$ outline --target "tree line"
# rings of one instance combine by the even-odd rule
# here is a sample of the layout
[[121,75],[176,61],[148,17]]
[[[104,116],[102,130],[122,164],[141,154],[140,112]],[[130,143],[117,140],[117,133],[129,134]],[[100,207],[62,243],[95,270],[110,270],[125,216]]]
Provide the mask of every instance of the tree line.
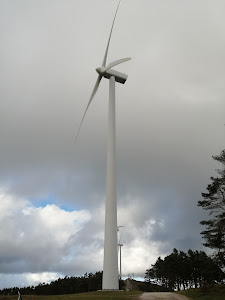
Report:
[[185,289],[193,287],[197,288],[209,284],[218,283],[222,283],[225,278],[225,274],[214,259],[210,258],[204,251],[197,251],[189,250],[186,254],[185,252],[174,249],[172,253],[163,259],[159,257],[154,265],[152,265],[152,268],[146,270],[145,277],[145,282],[151,284],[153,283],[161,286],[169,290],[169,291]]
[[[74,277],[65,276],[64,278],[60,278],[50,283],[40,283],[36,286],[31,286],[20,288],[16,287],[10,288],[5,288],[0,290],[0,294],[7,295],[17,295],[18,291],[23,295],[51,295],[70,294],[81,293],[95,291],[102,289],[102,278],[103,272],[99,271],[94,274],[92,273],[86,273],[82,276]],[[124,289],[124,283],[122,280],[119,281],[120,289]]]
[[19,290],[22,295],[26,294],[27,295],[49,295],[66,294],[70,294],[86,292],[100,290],[102,286],[102,272],[97,272],[94,274],[90,273],[83,276],[75,277],[70,277],[66,276],[65,278],[60,278],[50,283],[41,283],[36,286],[32,286],[21,288],[15,287],[11,288],[7,288],[0,290],[0,294],[9,295],[17,295]]

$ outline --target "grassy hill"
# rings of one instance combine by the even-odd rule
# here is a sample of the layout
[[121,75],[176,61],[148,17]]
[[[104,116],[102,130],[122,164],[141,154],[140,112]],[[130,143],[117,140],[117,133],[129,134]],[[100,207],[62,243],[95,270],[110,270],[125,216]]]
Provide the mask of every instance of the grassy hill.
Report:
[[186,296],[192,299],[201,300],[225,300],[225,285],[209,285],[201,288],[195,289],[191,289],[184,291],[178,293]]
[[[72,300],[107,300],[111,299],[118,300],[124,299],[125,300],[137,300],[141,292],[136,291],[126,292],[120,291],[122,292],[93,292],[77,294],[57,295],[46,296],[36,295],[26,295],[22,296],[23,300]],[[0,295],[0,299],[3,300],[16,300],[19,298],[16,296],[4,296]]]

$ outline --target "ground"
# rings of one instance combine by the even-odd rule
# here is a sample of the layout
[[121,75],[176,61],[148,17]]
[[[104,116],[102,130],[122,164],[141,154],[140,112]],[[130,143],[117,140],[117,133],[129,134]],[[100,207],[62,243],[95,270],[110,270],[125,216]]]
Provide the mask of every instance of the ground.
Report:
[[156,292],[152,292],[150,293],[145,293],[141,295],[140,299],[145,300],[145,299],[148,300],[166,299],[171,300],[185,300],[190,299],[184,296],[180,295],[178,295],[173,293],[161,292],[163,293]]

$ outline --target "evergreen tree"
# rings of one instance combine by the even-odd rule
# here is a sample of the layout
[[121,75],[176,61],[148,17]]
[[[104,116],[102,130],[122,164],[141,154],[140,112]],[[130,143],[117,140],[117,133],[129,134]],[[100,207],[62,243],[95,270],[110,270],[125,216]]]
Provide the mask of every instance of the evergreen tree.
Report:
[[208,284],[219,283],[223,281],[225,275],[221,269],[218,265],[216,261],[206,255],[206,253],[202,251],[197,251],[189,250],[187,254],[182,251],[179,251],[175,248],[172,253],[163,259],[159,258],[154,265],[150,269],[146,270],[145,277],[145,283],[156,283],[166,288],[171,291],[176,290],[184,289],[188,288],[193,287],[197,288]]
[[198,206],[200,206],[204,209],[209,211],[209,215],[212,216],[210,219],[201,221],[200,224],[205,225],[206,229],[203,231],[201,233],[205,241],[204,245],[216,251],[216,257],[221,264],[221,266],[225,266],[225,149],[217,156],[213,156],[213,159],[222,164],[221,169],[216,170],[219,177],[211,177],[211,182],[207,188],[208,193],[201,193],[204,200],[198,201]]

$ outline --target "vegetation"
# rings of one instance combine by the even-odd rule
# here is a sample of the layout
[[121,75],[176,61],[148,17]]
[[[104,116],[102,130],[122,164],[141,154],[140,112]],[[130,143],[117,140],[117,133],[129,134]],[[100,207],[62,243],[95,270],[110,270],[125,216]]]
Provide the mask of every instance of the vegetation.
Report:
[[[34,286],[21,288],[16,287],[10,288],[6,288],[0,291],[0,299],[16,299],[19,290],[23,299],[34,299],[39,299],[37,295],[55,295],[50,297],[46,297],[45,299],[65,299],[66,295],[71,295],[67,297],[78,299],[74,296],[70,296],[73,294],[79,294],[81,298],[81,294],[82,292],[85,298],[85,293],[90,292],[101,290],[102,286],[102,276],[103,272],[97,272],[94,274],[90,273],[83,276],[77,277],[70,277],[66,276],[65,278],[60,278],[50,283],[41,283],[35,287]],[[120,290],[123,290],[125,284],[123,280],[119,280]],[[137,286],[138,282],[134,281],[133,280],[132,285]],[[100,298],[103,300],[101,297],[104,295],[104,292],[100,292],[99,296],[101,296]],[[92,293],[92,296],[98,296],[98,294]],[[120,291],[115,294],[122,295]],[[23,295],[29,295],[29,297],[27,298]],[[16,296],[11,298],[8,296],[13,296],[14,295]],[[107,292],[107,296],[111,294]],[[125,293],[125,295],[129,295],[129,293]],[[1,294],[6,298],[2,298]],[[64,295],[62,297],[57,295]]]
[[222,168],[217,170],[218,177],[211,177],[211,183],[207,186],[208,193],[202,193],[203,200],[198,202],[198,206],[200,206],[204,209],[209,211],[210,219],[201,221],[200,224],[207,226],[205,230],[201,232],[202,235],[205,240],[205,246],[215,250],[215,256],[222,267],[225,267],[225,150],[223,150],[219,156],[213,156],[213,159],[222,164]]
[[202,300],[224,300],[225,298],[225,285],[208,285],[201,288],[195,289],[191,289],[184,291],[178,293],[181,294],[191,298],[191,299]]
[[70,277],[66,276],[65,278],[61,278],[48,284],[44,283],[40,283],[38,286],[34,287],[35,286],[20,288],[16,287],[10,288],[6,288],[0,291],[0,295],[17,295],[18,289],[22,295],[50,295],[71,294],[88,292],[100,290],[102,285],[102,272],[97,272],[94,274],[90,273],[80,277]]
[[[23,300],[69,300],[67,299],[76,300],[107,300],[111,299],[116,300],[137,300],[141,293],[137,291],[125,292],[121,291],[119,292],[94,292],[78,294],[56,295],[47,296],[35,295],[26,295],[22,296]],[[13,296],[4,296],[0,298],[2,300],[16,300],[19,298],[15,295]]]
[[196,287],[195,288],[204,286],[208,284],[218,283],[222,283],[225,277],[224,273],[218,265],[216,261],[206,255],[206,253],[202,251],[195,251],[189,250],[188,253],[174,249],[170,255],[166,256],[164,260],[159,257],[155,264],[150,269],[146,270],[145,277],[145,281],[148,283],[154,283],[159,285],[171,291],[185,289],[192,287]]
[[164,286],[161,286],[151,282],[146,281],[144,282],[139,282],[138,286],[138,290],[142,291],[143,292],[169,292],[169,289]]

